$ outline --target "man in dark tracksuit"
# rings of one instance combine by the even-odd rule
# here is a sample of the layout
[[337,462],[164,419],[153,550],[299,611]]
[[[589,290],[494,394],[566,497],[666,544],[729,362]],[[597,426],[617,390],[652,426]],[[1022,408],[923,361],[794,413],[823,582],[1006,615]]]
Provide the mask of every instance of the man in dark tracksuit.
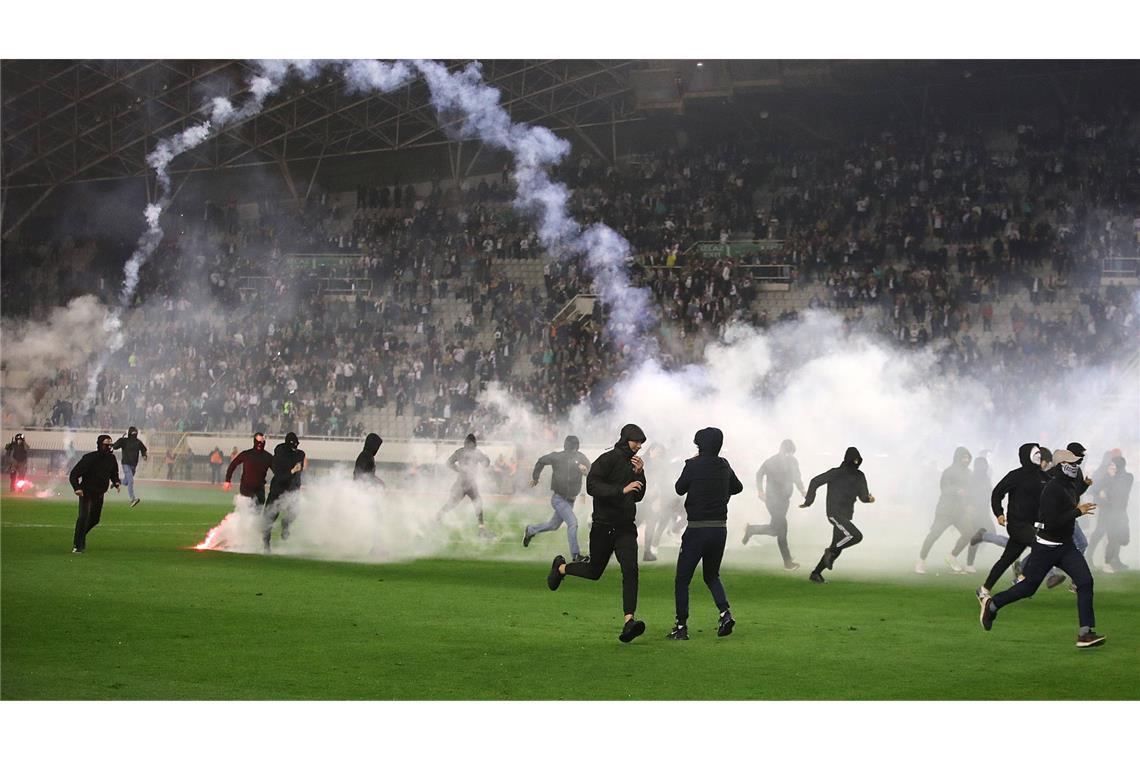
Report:
[[[1007,473],[991,491],[991,509],[1000,525],[1005,526],[1009,539],[1001,556],[994,564],[983,584],[977,591],[979,597],[988,596],[1000,577],[1021,555],[1024,550],[1034,545],[1036,537],[1034,527],[1038,510],[1041,491],[1049,477],[1041,468],[1042,451],[1037,443],[1025,443],[1020,446],[1018,452],[1021,467]],[[1003,511],[1002,500],[1008,495],[1008,510]]]
[[1058,567],[1076,583],[1079,630],[1076,646],[1082,648],[1102,645],[1106,637],[1094,632],[1095,620],[1093,605],[1093,578],[1083,555],[1074,544],[1074,527],[1078,517],[1094,512],[1096,505],[1092,503],[1079,503],[1079,483],[1083,477],[1079,467],[1081,459],[1069,450],[1062,449],[1054,452],[1053,475],[1042,490],[1036,525],[1036,537],[1029,557],[1023,569],[1025,576],[1023,580],[997,595],[982,598],[980,618],[983,629],[990,631],[1000,608],[1033,595],[1053,567]]
[[595,498],[590,535],[590,561],[569,563],[560,554],[554,558],[547,580],[550,590],[556,590],[567,574],[594,580],[601,577],[612,555],[616,555],[622,574],[624,624],[619,639],[628,643],[645,631],[645,623],[635,619],[638,590],[636,504],[644,497],[646,482],[643,461],[636,454],[647,438],[638,425],[628,424],[622,428],[619,440],[611,450],[605,452],[594,461],[587,476],[587,494]]
[[112,451],[112,438],[108,435],[104,434],[97,437],[97,449],[84,455],[69,473],[69,480],[72,488],[79,497],[79,509],[73,539],[73,553],[84,553],[87,535],[99,522],[106,492],[111,485],[118,491],[120,487],[118,463]]
[[131,500],[129,506],[133,507],[140,503],[140,499],[136,498],[134,487],[134,475],[139,462],[140,454],[143,460],[147,459],[147,448],[138,437],[138,429],[134,426],[129,426],[126,437],[120,437],[112,446],[112,450],[122,450],[121,460],[122,468],[122,483],[127,487],[128,495]]
[[960,573],[964,570],[957,561],[957,556],[968,544],[975,531],[969,512],[968,501],[971,489],[971,474],[969,467],[972,457],[967,448],[959,447],[955,450],[953,463],[942,472],[940,483],[940,497],[936,507],[934,521],[921,547],[920,557],[915,566],[915,573],[925,574],[925,561],[933,545],[949,527],[953,526],[959,533],[959,537],[946,561],[953,571]]
[[484,522],[483,504],[478,486],[478,473],[480,468],[490,467],[490,459],[478,449],[476,436],[472,433],[467,435],[463,447],[455,451],[447,460],[447,466],[459,475],[452,486],[449,498],[437,515],[437,521],[457,505],[465,496],[471,500],[475,509],[480,535],[486,538],[490,537]]
[[570,435],[565,438],[563,450],[548,453],[537,460],[532,473],[531,487],[535,487],[544,467],[548,465],[552,467],[551,486],[552,491],[551,504],[555,514],[545,523],[525,526],[522,546],[527,547],[535,535],[542,532],[552,531],[566,523],[569,549],[574,562],[582,562],[590,559],[581,554],[577,534],[578,523],[573,511],[574,502],[581,490],[583,475],[589,470],[590,462],[579,450],[579,440],[576,436]]
[[375,433],[369,433],[366,437],[362,451],[358,456],[354,465],[353,480],[378,483],[383,486],[383,481],[375,475],[375,457],[383,442],[382,437]]
[[[752,535],[770,535],[775,536],[786,570],[792,571],[799,568],[799,564],[792,560],[787,539],[787,516],[794,485],[803,497],[804,491],[798,463],[794,455],[795,446],[793,441],[786,439],[781,443],[779,452],[766,460],[756,474],[757,490],[771,516],[771,522],[766,525],[747,524],[742,543],[747,544]],[[767,489],[763,482],[767,477]]]
[[225,474],[223,490],[230,491],[233,474],[238,466],[243,467],[239,488],[240,495],[253,500],[259,509],[266,503],[265,484],[267,473],[274,458],[266,450],[266,441],[264,433],[258,432],[254,434],[253,447],[239,453],[230,463]]
[[723,441],[723,432],[716,428],[705,428],[695,433],[694,442],[698,448],[698,455],[686,461],[685,466],[675,485],[676,494],[686,496],[685,507],[688,523],[683,535],[675,579],[676,624],[666,638],[677,640],[688,640],[689,587],[698,563],[703,563],[703,576],[719,611],[718,636],[730,635],[735,623],[719,573],[727,536],[727,507],[730,496],[741,492],[743,487],[727,460],[719,456]]
[[[270,482],[269,492],[264,511],[263,547],[267,553],[270,549],[270,539],[273,525],[281,511],[276,502],[287,493],[301,489],[301,472],[304,468],[305,452],[299,449],[299,440],[295,432],[288,432],[284,442],[275,447],[271,463],[274,474]],[[288,539],[290,525],[294,518],[293,507],[289,506],[283,512],[281,537],[283,541]]]
[[8,467],[10,478],[10,491],[14,493],[17,489],[17,481],[22,480],[26,477],[27,460],[29,453],[23,434],[16,434],[11,441],[5,445],[5,452],[9,458]]
[[831,469],[815,477],[810,481],[804,503],[799,506],[805,508],[812,505],[818,488],[827,484],[826,514],[833,527],[833,539],[831,545],[824,550],[822,558],[809,576],[813,583],[826,583],[821,573],[825,568],[830,570],[842,551],[861,542],[863,535],[852,523],[855,499],[872,504],[876,499],[869,493],[865,476],[859,469],[863,458],[855,447],[849,447],[840,466]]

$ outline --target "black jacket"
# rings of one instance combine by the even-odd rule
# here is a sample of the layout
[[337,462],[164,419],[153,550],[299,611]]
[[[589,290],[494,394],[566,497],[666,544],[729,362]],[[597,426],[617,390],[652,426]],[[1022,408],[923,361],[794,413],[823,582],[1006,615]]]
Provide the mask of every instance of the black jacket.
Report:
[[5,445],[5,451],[10,457],[13,462],[23,463],[27,461],[28,457],[29,449],[24,441],[17,442],[13,441]]
[[542,456],[537,460],[532,473],[531,481],[538,481],[544,467],[548,465],[552,468],[551,491],[572,502],[581,492],[583,474],[578,465],[589,468],[591,463],[578,449],[578,440],[570,435],[564,445],[564,450],[551,452]]
[[273,460],[273,456],[263,449],[250,448],[239,453],[230,463],[225,474],[225,482],[230,483],[234,472],[239,465],[243,468],[240,482],[239,491],[243,496],[251,497],[264,488],[267,474]]
[[1009,496],[1007,523],[1023,525],[1031,525],[1036,521],[1042,488],[1049,479],[1048,474],[1040,469],[1039,465],[1030,460],[1032,449],[1038,446],[1034,443],[1025,443],[1019,449],[1019,456],[1022,466],[1007,473],[991,491],[991,509],[996,518],[1003,515],[1002,503],[1003,497]]
[[[781,502],[789,500],[793,494],[793,488],[798,486],[802,492],[804,489],[797,459],[793,454],[781,451],[765,460],[756,474],[757,490],[764,492],[766,501]],[[762,480],[767,477],[767,488],[763,488]]]
[[1042,489],[1036,525],[1038,538],[1055,543],[1066,544],[1073,544],[1074,524],[1080,513],[1077,507],[1079,500],[1077,481],[1064,475],[1059,466],[1054,468],[1054,474]]
[[954,453],[954,460],[951,465],[942,472],[940,483],[940,496],[936,509],[936,514],[949,515],[960,515],[964,514],[971,490],[972,478],[968,464],[962,464],[959,459],[963,456],[970,456],[968,450],[959,446]]
[[83,490],[85,495],[106,493],[110,486],[120,486],[118,462],[113,453],[97,451],[89,452],[83,456],[70,472],[69,479],[72,490]]
[[804,504],[810,506],[814,501],[816,490],[823,485],[828,485],[826,501],[826,514],[831,517],[851,520],[854,510],[854,502],[856,498],[865,503],[871,501],[865,476],[858,468],[862,461],[861,456],[855,447],[848,447],[841,465],[814,477],[809,483]]
[[382,439],[378,434],[370,433],[366,437],[363,449],[356,459],[353,474],[353,480],[375,480],[375,457],[382,443]]
[[727,507],[730,496],[741,492],[743,487],[727,460],[719,456],[723,441],[723,434],[718,428],[706,428],[697,432],[694,441],[698,447],[698,456],[686,460],[684,468],[675,485],[677,495],[686,495],[685,508],[689,522],[713,521],[722,522],[727,520]]
[[[593,522],[613,527],[634,527],[636,512],[636,504],[644,497],[646,479],[644,471],[635,474],[630,460],[635,455],[624,440],[618,442],[612,449],[601,454],[593,463],[587,476],[586,486],[587,492],[594,499],[592,516]],[[625,486],[636,480],[644,484],[641,489],[623,493]]]
[[113,450],[122,450],[122,464],[137,467],[139,460],[140,454],[145,457],[147,454],[147,448],[137,437],[133,438],[128,436],[120,437],[112,446]]
[[303,462],[305,457],[304,451],[299,449],[293,449],[291,445],[283,442],[275,447],[270,466],[274,473],[271,483],[271,489],[278,491],[290,491],[299,489],[301,485],[301,473],[292,473],[292,468],[296,465]]
[[1117,471],[1114,476],[1104,475],[1100,482],[1095,484],[1098,498],[1098,506],[1097,513],[1104,519],[1110,519],[1127,514],[1127,504],[1134,481],[1133,474],[1126,471],[1126,460],[1122,457],[1115,457],[1111,461],[1117,465]]

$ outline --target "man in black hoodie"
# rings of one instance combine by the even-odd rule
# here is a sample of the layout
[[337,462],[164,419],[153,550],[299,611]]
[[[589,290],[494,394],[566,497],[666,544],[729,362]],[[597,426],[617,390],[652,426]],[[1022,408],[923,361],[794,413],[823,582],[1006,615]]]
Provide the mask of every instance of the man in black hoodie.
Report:
[[147,459],[147,448],[138,437],[138,429],[134,426],[130,426],[125,437],[120,437],[112,446],[113,450],[122,450],[122,484],[127,487],[128,495],[131,500],[129,506],[134,507],[142,501],[136,497],[134,489],[134,474],[138,466],[140,454],[143,460]]
[[18,433],[13,437],[12,441],[5,445],[5,453],[9,456],[8,466],[10,481],[10,492],[17,492],[17,481],[22,480],[26,477],[26,471],[29,452],[23,434]]
[[229,491],[231,487],[232,476],[238,466],[243,468],[238,492],[244,497],[252,499],[259,508],[266,503],[265,488],[266,477],[274,457],[266,451],[266,437],[261,431],[254,433],[253,447],[241,452],[233,458],[226,471],[222,490]]
[[622,573],[624,624],[619,639],[627,644],[645,631],[645,623],[634,618],[638,596],[637,531],[635,523],[637,504],[644,496],[646,481],[643,461],[636,454],[647,439],[639,426],[627,423],[622,429],[619,440],[611,450],[605,452],[594,461],[587,476],[587,492],[594,500],[590,538],[590,557],[588,561],[568,563],[561,554],[554,558],[547,580],[550,590],[556,590],[567,574],[594,580],[601,577],[612,555],[616,556]]
[[358,456],[355,462],[353,474],[353,480],[358,481],[363,480],[367,482],[374,482],[384,486],[383,482],[375,473],[375,457],[384,440],[377,433],[369,433],[366,437],[362,451]]
[[548,465],[552,467],[551,486],[552,491],[551,504],[555,514],[545,523],[525,526],[522,546],[527,547],[535,535],[542,532],[552,531],[566,523],[569,549],[574,562],[582,562],[590,559],[581,554],[577,534],[578,523],[573,511],[574,502],[581,490],[583,475],[589,470],[590,462],[579,450],[579,440],[576,436],[570,435],[565,438],[563,450],[548,453],[537,460],[532,473],[531,487],[536,487],[543,468]]
[[[1048,475],[1041,469],[1042,450],[1036,442],[1021,444],[1018,451],[1021,467],[1008,472],[991,491],[991,509],[999,524],[1005,527],[1009,538],[1001,556],[994,564],[983,584],[977,591],[979,598],[990,595],[991,590],[1001,576],[1021,555],[1024,550],[1035,543],[1034,523],[1036,519],[1041,491],[1048,479]],[[1008,494],[1008,510],[1003,511],[1002,501]]]
[[475,508],[480,536],[487,538],[492,537],[484,524],[483,504],[478,486],[479,469],[490,467],[490,460],[484,453],[478,450],[476,436],[471,432],[466,438],[463,447],[455,451],[447,460],[447,466],[458,474],[456,480],[452,486],[448,501],[437,514],[437,521],[442,520],[443,515],[455,507],[465,496],[471,500]]
[[1084,557],[1074,544],[1074,527],[1078,517],[1094,512],[1097,506],[1090,502],[1078,503],[1083,479],[1079,464],[1082,459],[1067,449],[1058,449],[1053,456],[1053,475],[1042,490],[1036,524],[1036,535],[1030,556],[1023,568],[1025,579],[993,597],[981,597],[980,621],[984,630],[989,631],[1002,607],[1033,595],[1052,567],[1058,567],[1072,579],[1076,586],[1079,626],[1076,647],[1083,648],[1100,646],[1107,638],[1094,632],[1095,616],[1093,606],[1093,578]]
[[949,527],[953,526],[959,533],[959,537],[946,560],[947,564],[956,574],[964,571],[956,558],[968,544],[975,531],[969,512],[968,501],[971,490],[971,473],[968,469],[973,457],[965,447],[955,449],[953,463],[943,471],[940,481],[940,497],[937,504],[933,523],[920,549],[920,556],[915,566],[915,572],[921,574],[926,573],[925,560],[933,545]]
[[852,446],[845,451],[843,463],[811,479],[804,503],[799,506],[805,508],[812,505],[818,488],[827,484],[826,514],[833,527],[833,539],[830,546],[824,550],[821,560],[809,576],[813,583],[826,583],[821,573],[825,569],[832,569],[834,562],[845,548],[849,548],[861,542],[863,535],[852,523],[855,498],[867,504],[876,501],[869,492],[865,476],[859,469],[862,459],[858,450]]
[[[299,440],[295,432],[288,432],[283,442],[275,447],[271,463],[274,474],[270,482],[269,493],[266,503],[264,513],[263,545],[266,552],[270,551],[270,539],[273,525],[282,510],[276,503],[281,497],[290,492],[299,490],[301,486],[301,474],[305,464],[305,452],[299,449]],[[288,540],[290,526],[295,517],[292,506],[283,510],[281,540]]]
[[741,492],[743,487],[727,460],[719,456],[723,441],[723,432],[716,428],[705,428],[695,433],[694,442],[698,448],[698,455],[686,461],[685,466],[675,485],[676,494],[686,496],[685,507],[688,523],[682,538],[675,580],[676,625],[666,637],[675,640],[688,640],[687,620],[689,611],[689,586],[698,563],[703,563],[703,576],[719,611],[718,636],[730,635],[735,623],[719,573],[727,536],[727,505],[730,497]]
[[787,515],[794,486],[804,496],[804,489],[797,460],[794,455],[796,449],[793,441],[786,439],[781,443],[779,452],[765,460],[756,474],[757,492],[772,517],[770,523],[765,525],[747,524],[742,543],[747,544],[752,535],[770,535],[775,536],[786,570],[795,571],[800,565],[792,560],[787,538]]
[[85,552],[86,536],[100,521],[104,500],[104,496],[111,485],[118,491],[120,487],[118,463],[112,451],[112,438],[108,435],[104,434],[97,437],[97,450],[85,454],[71,470],[69,476],[70,485],[79,497],[79,509],[73,537],[73,553],[81,553]]

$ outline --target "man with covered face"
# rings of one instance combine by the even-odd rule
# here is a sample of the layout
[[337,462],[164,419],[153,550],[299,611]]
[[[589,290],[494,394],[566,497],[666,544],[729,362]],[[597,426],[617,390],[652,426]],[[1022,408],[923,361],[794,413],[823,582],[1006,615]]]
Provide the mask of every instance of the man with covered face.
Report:
[[103,434],[98,436],[96,450],[85,454],[70,471],[69,480],[72,489],[79,498],[79,509],[73,537],[72,553],[83,553],[86,548],[86,536],[100,521],[105,494],[111,485],[118,491],[120,487],[118,463],[112,451],[112,440],[109,435]]
[[470,499],[475,509],[480,536],[484,538],[490,538],[491,534],[486,528],[484,520],[483,503],[478,485],[479,470],[490,467],[491,461],[483,452],[478,450],[475,433],[469,433],[466,437],[463,447],[456,450],[447,460],[447,466],[458,474],[452,486],[449,498],[437,515],[437,520],[441,520],[444,515],[455,507],[465,497]]
[[122,484],[127,487],[131,507],[137,506],[141,500],[137,498],[134,489],[134,475],[139,463],[140,455],[143,460],[147,459],[147,448],[138,437],[138,429],[133,425],[128,428],[126,436],[121,437],[113,443],[112,450],[122,450],[121,460],[122,468]]
[[288,539],[291,524],[295,518],[292,504],[282,510],[277,502],[288,493],[299,490],[301,486],[301,473],[305,465],[305,452],[299,448],[299,440],[295,432],[288,432],[283,442],[275,447],[270,466],[274,473],[270,483],[269,492],[264,511],[263,547],[267,553],[270,549],[270,541],[273,524],[283,511],[281,537],[283,541]]
[[[1008,472],[991,490],[991,509],[999,524],[1005,528],[1009,538],[1002,554],[992,567],[987,577],[977,591],[978,597],[989,596],[994,585],[1005,571],[1020,557],[1023,551],[1034,544],[1036,537],[1034,526],[1038,509],[1041,491],[1049,477],[1041,467],[1043,450],[1037,443],[1030,442],[1020,445],[1018,453],[1021,466]],[[1008,497],[1008,508],[1003,510],[1002,501]]]
[[254,501],[259,508],[266,503],[265,488],[266,476],[273,460],[272,455],[266,451],[266,437],[261,431],[254,434],[252,448],[242,451],[232,459],[225,474],[223,490],[230,491],[232,477],[237,467],[242,466],[242,473],[239,485],[239,494]]
[[808,578],[814,583],[827,583],[822,574],[824,569],[830,570],[842,551],[863,541],[863,533],[852,523],[855,499],[865,503],[873,503],[876,499],[869,493],[865,475],[859,469],[862,459],[858,449],[852,446],[847,449],[840,465],[816,476],[810,481],[802,508],[810,507],[813,503],[817,489],[827,484],[826,510],[827,518],[833,526],[833,540]]
[[29,451],[23,434],[18,433],[13,437],[12,441],[5,445],[5,453],[8,457],[8,468],[10,479],[10,492],[17,492],[17,482],[26,478],[27,461],[29,456]]
[[1095,632],[1095,616],[1093,606],[1093,578],[1083,555],[1074,544],[1074,527],[1078,518],[1094,512],[1097,506],[1090,502],[1079,502],[1079,496],[1083,491],[1083,476],[1080,469],[1081,458],[1068,449],[1059,449],[1053,453],[1053,474],[1042,490],[1035,526],[1036,534],[1030,555],[1023,568],[1024,579],[1001,593],[980,599],[980,621],[984,630],[990,631],[1001,608],[1033,595],[1053,567],[1058,567],[1072,579],[1076,586],[1079,627],[1076,645],[1080,649],[1102,645],[1106,637]]
[[621,568],[624,621],[619,640],[628,643],[645,632],[645,622],[635,619],[638,591],[638,556],[636,517],[637,503],[644,497],[646,482],[643,462],[637,453],[647,439],[640,427],[634,424],[626,424],[621,430],[619,439],[612,448],[599,456],[591,465],[587,478],[587,492],[594,500],[590,538],[590,556],[588,561],[567,563],[562,555],[555,556],[547,578],[548,586],[552,591],[558,588],[565,576],[570,575],[596,580],[601,577],[612,555],[616,557]]
[[369,433],[366,437],[362,451],[358,456],[354,464],[353,480],[376,483],[384,485],[383,481],[375,474],[375,458],[383,442],[381,436],[376,433]]
[[581,490],[583,476],[587,473],[591,462],[579,451],[579,439],[572,434],[565,438],[563,450],[551,452],[540,457],[535,463],[530,484],[532,488],[537,486],[542,470],[548,465],[552,468],[551,483],[551,503],[554,513],[548,521],[542,524],[528,525],[524,528],[523,546],[527,547],[536,534],[557,530],[562,524],[566,523],[569,550],[574,562],[588,561],[588,557],[581,555],[577,533],[578,525],[573,509],[574,502]]
[[920,549],[920,556],[915,566],[915,572],[921,574],[926,572],[925,561],[933,545],[949,527],[954,527],[960,535],[946,560],[947,565],[956,573],[965,572],[956,558],[967,545],[975,532],[968,505],[972,479],[969,467],[973,457],[965,447],[955,449],[953,463],[943,471],[940,481],[940,497],[937,504],[933,523]]
[[797,460],[794,454],[796,450],[793,440],[787,439],[780,444],[779,452],[765,460],[756,474],[757,492],[771,516],[770,523],[765,525],[747,524],[742,543],[747,544],[752,535],[770,535],[775,537],[786,570],[793,571],[799,568],[799,564],[793,561],[787,539],[788,526],[787,515],[794,487],[804,496],[804,489]]

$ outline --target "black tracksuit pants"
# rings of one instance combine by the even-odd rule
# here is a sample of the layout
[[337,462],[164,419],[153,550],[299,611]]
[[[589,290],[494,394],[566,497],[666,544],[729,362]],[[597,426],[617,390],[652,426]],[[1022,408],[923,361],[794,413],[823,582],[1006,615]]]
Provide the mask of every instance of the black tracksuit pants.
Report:
[[677,622],[685,625],[689,614],[689,587],[698,563],[703,563],[703,578],[712,595],[718,610],[723,613],[730,608],[719,574],[727,537],[727,527],[688,527],[682,536],[681,549],[678,557],[675,584],[675,595]]
[[1032,525],[1023,523],[1007,523],[1007,531],[1009,540],[1002,553],[991,569],[984,583],[984,588],[991,590],[1003,574],[1024,551],[1036,543],[1035,531]]
[[747,525],[746,530],[749,535],[770,535],[775,537],[785,566],[790,566],[792,562],[787,536],[788,530],[787,514],[789,510],[790,500],[786,499],[779,500],[769,497],[766,505],[771,517],[770,523],[766,525]]
[[105,493],[86,493],[79,498],[79,509],[73,537],[73,547],[80,550],[85,550],[86,535],[100,522]]
[[828,570],[844,549],[849,548],[863,541],[863,533],[852,523],[850,518],[828,515],[828,520],[833,524],[833,539],[830,546],[825,550],[821,559],[813,571],[817,575],[827,568]]
[[637,528],[634,524],[618,527],[609,526],[603,523],[594,522],[590,530],[589,543],[590,557],[589,562],[571,562],[566,565],[566,574],[596,580],[601,577],[612,555],[616,555],[622,574],[623,606],[625,614],[633,615],[636,609],[638,592]]
[[1019,600],[1033,596],[1051,569],[1057,567],[1067,574],[1076,585],[1079,626],[1093,628],[1095,624],[1093,605],[1093,578],[1084,556],[1071,544],[1067,543],[1056,547],[1035,543],[1023,568],[1024,579],[1006,590],[992,597],[993,606],[998,609]]
[[965,515],[960,513],[936,513],[934,520],[929,532],[922,545],[919,558],[925,560],[934,544],[948,528],[953,527],[960,533],[959,538],[951,551],[952,556],[957,556],[968,544],[971,537],[976,531],[972,521]]

